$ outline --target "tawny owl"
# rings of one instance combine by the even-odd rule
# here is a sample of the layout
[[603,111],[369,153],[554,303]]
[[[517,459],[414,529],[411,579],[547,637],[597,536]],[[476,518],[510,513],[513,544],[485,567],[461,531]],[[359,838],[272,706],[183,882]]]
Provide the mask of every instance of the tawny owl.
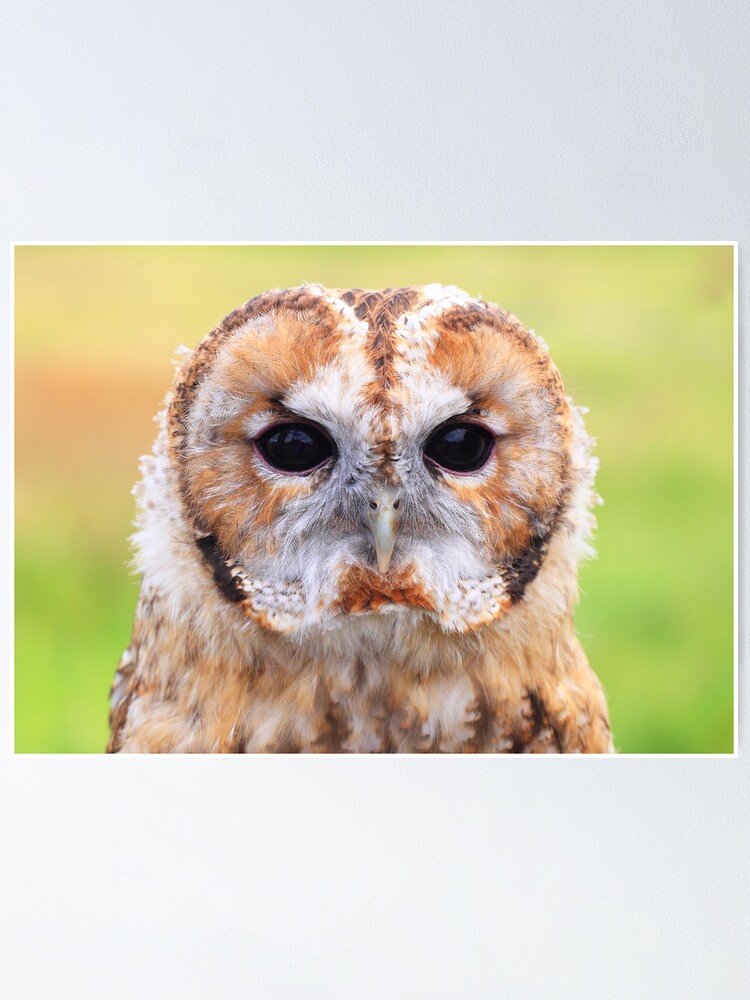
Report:
[[142,586],[131,644],[121,660],[112,688],[110,751],[131,752],[610,752],[612,748],[605,697],[573,631],[578,560],[589,551],[594,462],[580,412],[568,399],[544,343],[503,310],[454,288],[437,285],[369,291],[306,286],[261,294],[231,314],[203,340],[177,371],[152,455],[143,460],[135,541]]

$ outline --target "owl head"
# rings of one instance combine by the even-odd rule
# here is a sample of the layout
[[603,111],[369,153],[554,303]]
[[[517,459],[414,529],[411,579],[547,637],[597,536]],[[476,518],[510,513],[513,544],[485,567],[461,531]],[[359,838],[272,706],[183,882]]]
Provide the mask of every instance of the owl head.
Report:
[[330,289],[309,285],[264,293],[231,314],[201,342],[177,373],[167,416],[168,454],[192,541],[216,587],[261,628],[294,635],[397,616],[426,619],[447,633],[464,633],[509,616],[533,587],[556,537],[579,535],[590,503],[592,463],[579,414],[566,398],[561,379],[542,341],[527,331],[514,316],[452,287],[433,285],[376,291]]

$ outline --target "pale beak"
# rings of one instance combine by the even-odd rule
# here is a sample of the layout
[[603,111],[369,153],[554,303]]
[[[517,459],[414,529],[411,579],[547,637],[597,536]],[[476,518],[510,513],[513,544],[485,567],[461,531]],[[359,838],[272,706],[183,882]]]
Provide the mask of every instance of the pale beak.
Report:
[[398,521],[397,510],[401,501],[395,498],[390,488],[384,487],[376,501],[371,501],[369,510],[366,517],[367,524],[373,540],[379,571],[385,574],[390,563],[398,527]]

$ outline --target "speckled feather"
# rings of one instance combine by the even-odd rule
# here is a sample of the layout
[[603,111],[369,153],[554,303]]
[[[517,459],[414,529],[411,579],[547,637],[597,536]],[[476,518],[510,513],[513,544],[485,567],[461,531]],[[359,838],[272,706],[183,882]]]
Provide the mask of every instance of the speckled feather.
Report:
[[[571,404],[545,346],[514,317],[453,287],[437,285],[376,291],[309,286],[265,293],[230,314],[178,368],[152,453],[142,461],[135,546],[142,586],[131,643],[117,670],[112,691],[110,752],[612,752],[606,700],[573,631],[578,561],[589,553],[595,464],[579,410]],[[305,476],[285,476],[263,464],[250,442],[273,421],[292,417],[316,422],[337,442],[338,459]],[[492,459],[476,474],[460,476],[429,467],[422,458],[423,443],[439,424],[457,417],[480,421],[498,436]],[[363,525],[367,503],[383,484],[400,495],[399,527],[391,565],[381,573]]]

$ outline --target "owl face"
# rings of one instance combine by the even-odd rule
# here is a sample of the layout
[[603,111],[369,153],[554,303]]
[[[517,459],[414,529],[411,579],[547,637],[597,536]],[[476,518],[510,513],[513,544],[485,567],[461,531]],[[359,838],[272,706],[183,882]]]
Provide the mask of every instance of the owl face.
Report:
[[195,541],[224,593],[264,628],[291,633],[396,615],[429,618],[445,631],[469,631],[509,613],[538,572],[550,540],[563,515],[570,484],[571,416],[559,376],[543,345],[513,317],[454,288],[429,286],[372,292],[307,287],[263,294],[232,314],[203,341],[178,373],[168,416],[171,456]]

